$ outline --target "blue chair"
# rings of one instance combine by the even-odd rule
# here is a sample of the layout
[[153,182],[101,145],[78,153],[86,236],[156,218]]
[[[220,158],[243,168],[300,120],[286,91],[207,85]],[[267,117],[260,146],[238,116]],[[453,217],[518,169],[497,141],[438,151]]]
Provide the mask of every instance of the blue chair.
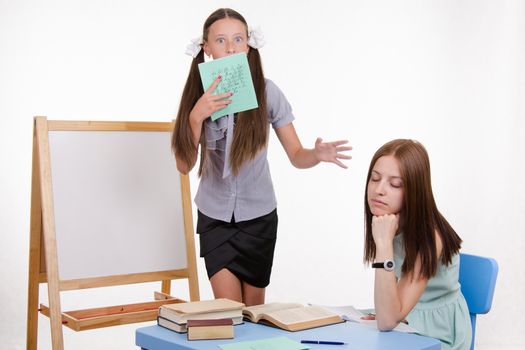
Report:
[[471,350],[474,350],[474,345],[476,322],[476,314],[487,314],[491,308],[496,282],[498,271],[498,265],[495,259],[461,253],[460,258],[459,281],[461,285],[461,290],[466,300],[470,313],[472,329],[472,337]]

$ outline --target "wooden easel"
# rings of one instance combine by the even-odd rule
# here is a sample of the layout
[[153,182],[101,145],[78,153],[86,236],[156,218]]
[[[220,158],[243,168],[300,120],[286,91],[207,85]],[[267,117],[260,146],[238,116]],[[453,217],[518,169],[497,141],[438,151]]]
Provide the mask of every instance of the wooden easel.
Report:
[[[93,122],[49,121],[44,117],[34,117],[32,169],[29,269],[27,329],[27,349],[37,349],[38,321],[38,310],[50,318],[52,345],[53,350],[64,349],[62,324],[77,331],[152,320],[156,319],[158,307],[162,304],[184,302],[170,296],[171,280],[178,279],[188,279],[189,295],[192,301],[199,300],[199,293],[196,264],[189,182],[188,176],[180,175],[187,263],[186,268],[166,271],[157,271],[109,276],[64,280],[60,278],[57,251],[57,240],[55,228],[55,213],[51,174],[51,165],[49,141],[49,131],[154,131],[170,132],[174,123],[148,122]],[[155,301],[65,312],[61,310],[60,291],[148,282],[161,281],[161,293],[154,293]],[[40,283],[47,283],[48,289],[49,307],[39,304],[39,287]]]

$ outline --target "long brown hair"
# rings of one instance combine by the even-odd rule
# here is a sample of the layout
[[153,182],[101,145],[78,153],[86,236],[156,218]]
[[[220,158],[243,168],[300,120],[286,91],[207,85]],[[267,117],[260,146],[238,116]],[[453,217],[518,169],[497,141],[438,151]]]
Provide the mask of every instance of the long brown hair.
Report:
[[[260,55],[257,49],[250,47],[247,57],[258,102],[259,107],[245,112],[238,113],[230,154],[230,164],[233,174],[237,175],[243,163],[248,160],[253,159],[260,150],[266,146],[268,137],[268,120],[265,89],[265,82]],[[196,161],[195,156],[197,149],[193,141],[193,137],[189,121],[189,115],[198,100],[204,92],[198,69],[198,64],[204,62],[204,54],[202,49],[197,56],[193,59],[183,92],[172,136],[172,149],[176,156],[187,164],[192,164]],[[210,26],[218,20],[226,18],[236,19],[244,23],[248,37],[248,29],[247,22],[241,14],[229,8],[220,8],[212,13],[206,20],[203,27],[203,40],[207,41]],[[202,174],[206,160],[207,149],[206,144],[205,124],[203,122],[200,141],[201,151],[199,169],[199,176]]]
[[[462,240],[438,210],[433,195],[431,184],[430,162],[426,149],[418,141],[403,139],[398,139],[389,142],[382,146],[374,155],[371,161],[365,185],[368,187],[373,167],[379,158],[385,156],[394,156],[399,163],[401,177],[403,181],[404,195],[402,207],[400,214],[400,229],[403,233],[404,237],[405,259],[401,269],[403,273],[413,272],[417,256],[421,258],[421,276],[428,279],[437,273],[438,260],[445,265],[450,264],[453,256],[459,252]],[[371,225],[373,216],[367,201],[367,192],[365,189],[365,236],[364,263],[370,263],[375,259],[376,248],[373,238]],[[443,247],[441,257],[437,256],[435,231],[440,235]]]

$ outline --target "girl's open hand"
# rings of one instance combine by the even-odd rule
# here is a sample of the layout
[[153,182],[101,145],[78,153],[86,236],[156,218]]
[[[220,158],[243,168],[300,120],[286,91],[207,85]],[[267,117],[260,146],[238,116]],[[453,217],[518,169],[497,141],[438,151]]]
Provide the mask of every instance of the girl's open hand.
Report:
[[213,82],[203,95],[199,99],[196,103],[192,110],[190,114],[190,118],[196,118],[198,122],[203,122],[207,118],[213,113],[228,106],[233,100],[226,99],[234,94],[230,92],[216,95],[211,95],[221,80],[220,74]]
[[341,146],[348,143],[348,140],[343,140],[331,142],[322,142],[322,138],[317,138],[314,151],[316,156],[319,161],[330,162],[334,163],[339,166],[346,169],[348,167],[338,159],[351,159],[352,157],[341,152],[344,152],[352,150],[352,146]]
[[386,214],[388,215],[373,216],[372,221],[372,233],[375,244],[378,246],[389,244],[391,245],[398,228],[399,222],[399,214]]
[[362,320],[375,320],[376,318],[375,314],[371,313],[369,313],[361,317]]

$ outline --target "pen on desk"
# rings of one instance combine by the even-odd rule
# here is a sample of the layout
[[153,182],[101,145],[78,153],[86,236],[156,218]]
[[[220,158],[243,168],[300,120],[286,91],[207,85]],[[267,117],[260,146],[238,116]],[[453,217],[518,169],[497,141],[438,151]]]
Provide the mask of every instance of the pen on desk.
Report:
[[332,341],[314,340],[301,340],[300,342],[304,344],[314,344],[333,345],[343,345],[347,344],[345,342],[337,341]]

